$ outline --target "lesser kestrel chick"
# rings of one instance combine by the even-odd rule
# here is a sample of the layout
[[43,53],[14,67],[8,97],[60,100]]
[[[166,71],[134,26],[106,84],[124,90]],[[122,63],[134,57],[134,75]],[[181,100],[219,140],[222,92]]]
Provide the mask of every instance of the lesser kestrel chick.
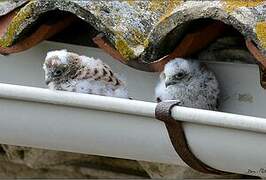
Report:
[[188,60],[177,58],[165,64],[164,71],[160,75],[159,81],[155,89],[155,94],[157,101],[176,100],[181,101],[180,106],[192,107],[193,108],[212,110],[216,110],[218,105],[217,103],[219,95],[219,87],[218,82],[213,72],[208,69],[205,65],[196,60]]
[[93,94],[97,95],[117,97],[122,98],[128,98],[128,92],[124,81],[123,81],[113,72],[109,66],[101,61],[102,60],[91,58],[93,57],[80,56],[77,54],[71,52],[67,52],[67,50],[57,50],[55,51],[48,52],[43,65],[43,68],[45,72],[45,81],[49,88],[55,90],[61,90],[82,93]]

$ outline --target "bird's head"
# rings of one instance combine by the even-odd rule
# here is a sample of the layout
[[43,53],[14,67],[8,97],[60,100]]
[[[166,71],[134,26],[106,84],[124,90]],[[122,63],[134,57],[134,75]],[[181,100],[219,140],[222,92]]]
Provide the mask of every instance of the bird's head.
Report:
[[181,84],[181,83],[186,84],[191,80],[193,73],[195,64],[196,66],[197,64],[197,62],[192,62],[184,59],[178,58],[175,59],[169,62],[165,65],[164,70],[160,75],[160,77],[161,81],[165,82],[165,86],[168,87],[172,85]]
[[76,53],[67,52],[67,50],[54,50],[56,51],[52,51],[48,52],[43,65],[43,68],[45,72],[45,81],[48,86],[51,82],[59,83],[57,82],[64,82],[70,79],[75,75],[78,68],[79,60],[79,55],[75,54]]

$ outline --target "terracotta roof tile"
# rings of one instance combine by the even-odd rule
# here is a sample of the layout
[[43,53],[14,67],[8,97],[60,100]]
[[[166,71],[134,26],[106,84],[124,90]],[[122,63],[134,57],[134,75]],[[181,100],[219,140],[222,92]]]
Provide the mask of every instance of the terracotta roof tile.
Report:
[[[243,37],[251,39],[255,44],[262,56],[266,56],[265,39],[263,32],[263,25],[266,19],[266,2],[259,0],[254,3],[248,2],[244,0],[237,0],[237,3],[232,4],[231,1],[223,0],[213,1],[175,0],[177,1],[167,0],[162,2],[148,1],[100,1],[90,0],[86,1],[74,0],[55,0],[51,1],[33,0],[27,3],[21,8],[18,9],[18,13],[11,12],[2,18],[0,25],[0,44],[2,53],[12,53],[24,50],[60,31],[68,24],[67,20],[63,18],[60,20],[64,23],[57,22],[57,26],[42,25],[27,38],[20,38],[23,34],[24,30],[31,27],[38,21],[41,16],[55,10],[59,11],[70,12],[91,25],[99,32],[104,33],[106,42],[96,38],[96,42],[100,43],[100,47],[104,48],[115,57],[127,64],[139,69],[152,70],[155,66],[149,65],[159,59],[172,52],[163,52],[165,48],[164,45],[175,44],[168,42],[164,42],[165,38],[170,34],[175,34],[170,41],[179,42],[185,38],[192,38],[189,32],[193,27],[188,26],[193,20],[204,19],[211,19],[220,21],[231,26],[241,33]],[[177,45],[177,51],[183,55],[189,54],[204,47],[210,43],[213,38],[217,38],[220,32],[216,32],[213,28],[208,34],[209,35],[197,40],[193,45],[183,44]],[[199,33],[205,26],[205,25],[199,28]],[[3,9],[3,4],[0,3],[0,9]]]

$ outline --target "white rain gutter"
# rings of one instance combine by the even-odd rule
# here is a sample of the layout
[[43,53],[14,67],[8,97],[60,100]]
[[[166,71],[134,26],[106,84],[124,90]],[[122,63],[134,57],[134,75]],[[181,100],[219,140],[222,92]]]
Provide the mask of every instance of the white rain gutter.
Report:
[[[155,119],[155,113],[156,103],[82,94],[68,92],[54,91],[38,88],[5,84],[0,84],[0,143],[34,147],[91,154],[133,159],[185,165],[175,152],[169,139],[167,131],[163,123]],[[253,170],[253,175],[266,176],[260,169],[266,167],[266,157],[265,153],[266,145],[266,119],[227,113],[217,112],[180,107],[173,107],[172,112],[173,118],[184,122],[184,129],[188,143],[192,151],[201,161],[214,168],[225,171],[248,174]]]
[[[66,92],[64,91],[53,91],[46,89],[29,87],[25,86],[20,86],[0,83],[0,98],[20,100],[25,101],[29,101],[45,103],[68,106],[73,107],[84,108],[103,111],[107,111],[148,117],[155,118],[155,109],[157,104],[155,103],[117,98],[108,97]],[[172,109],[172,117],[177,120],[185,122],[189,122],[197,124],[208,125],[227,128],[265,133],[266,133],[266,119],[249,116],[239,115],[228,113],[221,112],[196,109],[184,107],[177,106]]]
[[194,109],[183,107],[179,107],[177,106],[172,109],[172,117],[175,119],[180,121],[193,123],[198,124],[227,128],[238,129],[238,130],[251,131],[263,133],[266,133],[266,119],[264,118],[259,118],[250,116],[246,116],[228,113],[227,113],[212,111],[198,109]]

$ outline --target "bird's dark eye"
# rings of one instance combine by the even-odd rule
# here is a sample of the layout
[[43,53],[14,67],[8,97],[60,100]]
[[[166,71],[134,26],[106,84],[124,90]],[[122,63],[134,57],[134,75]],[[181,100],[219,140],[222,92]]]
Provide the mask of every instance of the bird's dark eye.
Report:
[[181,79],[186,75],[185,72],[180,72],[175,75],[175,79]]
[[64,70],[59,69],[57,70],[53,73],[54,78],[55,77],[57,77],[62,75],[63,71]]

